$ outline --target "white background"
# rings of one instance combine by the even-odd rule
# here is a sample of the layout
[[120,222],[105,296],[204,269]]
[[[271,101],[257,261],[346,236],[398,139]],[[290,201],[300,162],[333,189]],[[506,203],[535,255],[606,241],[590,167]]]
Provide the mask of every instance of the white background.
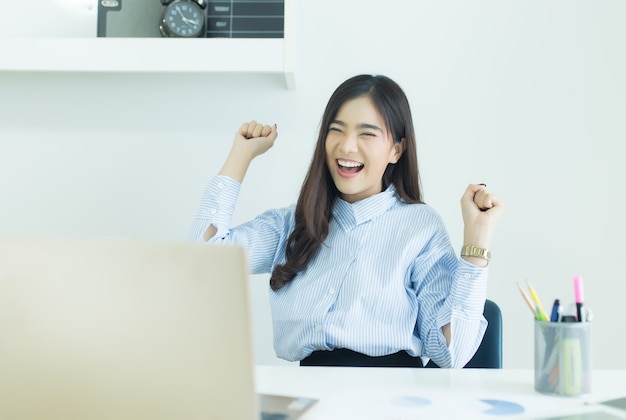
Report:
[[[358,73],[386,74],[401,84],[410,99],[417,129],[419,159],[425,198],[444,218],[455,246],[461,246],[462,228],[459,198],[469,182],[483,182],[508,205],[494,237],[488,296],[501,306],[504,319],[504,363],[507,368],[532,368],[532,317],[515,284],[530,279],[548,311],[554,297],[570,303],[573,299],[572,276],[584,276],[586,303],[594,310],[593,365],[599,368],[626,368],[619,343],[624,323],[624,239],[626,235],[623,161],[626,154],[626,1],[425,1],[322,0],[296,2],[295,65],[297,90],[289,92],[279,78],[244,74],[164,74],[0,72],[0,235],[109,236],[185,241],[205,182],[219,170],[238,125],[249,119],[278,124],[280,135],[274,148],[251,165],[233,221],[242,222],[267,209],[294,203],[312,152],[323,107],[337,84]],[[30,30],[21,17],[40,11],[49,18],[38,17],[42,33],[95,37],[94,1],[60,1],[20,2],[27,9],[2,16],[0,37]],[[283,364],[273,354],[266,275],[250,278],[256,359],[260,364]]]

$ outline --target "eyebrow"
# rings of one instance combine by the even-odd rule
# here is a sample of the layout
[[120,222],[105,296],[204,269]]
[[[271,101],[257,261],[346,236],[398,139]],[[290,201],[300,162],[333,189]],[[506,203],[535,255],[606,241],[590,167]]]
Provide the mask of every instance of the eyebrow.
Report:
[[[359,129],[370,129],[380,131],[382,134],[383,130],[381,128],[375,125],[362,123],[364,124],[358,124],[357,127]],[[344,127],[348,125],[342,121],[338,120],[334,120],[330,122],[332,123],[330,124],[336,124]]]

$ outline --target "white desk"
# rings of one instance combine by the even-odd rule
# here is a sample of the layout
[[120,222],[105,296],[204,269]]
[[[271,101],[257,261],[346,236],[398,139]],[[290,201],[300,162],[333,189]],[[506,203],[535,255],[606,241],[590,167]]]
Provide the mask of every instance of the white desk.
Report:
[[[301,417],[302,420],[369,419],[401,420],[416,419],[461,419],[528,418],[537,419],[566,417],[573,414],[603,412],[616,416],[596,417],[571,417],[590,419],[626,418],[626,413],[594,403],[601,401],[626,396],[626,370],[598,370],[593,373],[592,394],[579,397],[564,397],[543,395],[534,391],[533,370],[450,369],[371,368],[341,368],[285,366],[256,366],[256,384],[258,392],[283,395],[318,398],[319,402]],[[515,414],[491,414],[484,412],[492,407],[482,400],[503,401],[497,406]]]

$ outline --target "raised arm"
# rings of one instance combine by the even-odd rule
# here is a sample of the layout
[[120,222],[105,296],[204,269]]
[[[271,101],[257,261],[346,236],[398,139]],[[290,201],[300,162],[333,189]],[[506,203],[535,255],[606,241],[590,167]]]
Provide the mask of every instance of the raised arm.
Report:
[[[219,173],[221,175],[227,176],[241,183],[245,177],[250,164],[254,158],[264,153],[272,147],[278,135],[276,125],[271,126],[262,124],[253,120],[248,122],[243,123],[236,134],[230,151]],[[204,233],[204,240],[207,241],[215,235],[217,229],[211,224]]]
[[[461,201],[462,213],[464,224],[464,240],[463,245],[471,245],[489,250],[491,246],[492,235],[496,224],[500,218],[504,208],[503,203],[496,197],[486,190],[486,185],[482,184],[470,184],[462,196]],[[486,267],[488,264],[488,260],[484,258],[473,256],[461,256],[465,261],[478,267]],[[448,345],[450,345],[452,337],[451,325],[447,324],[442,327],[442,332]],[[450,296],[454,301],[457,296]],[[456,286],[461,287],[458,283]]]
[[[504,208],[503,203],[492,194],[486,190],[486,185],[482,184],[470,184],[467,188],[461,199],[461,203],[464,226],[464,241],[463,245],[471,245],[490,250],[493,231],[496,224],[500,218]],[[462,258],[471,263],[480,267],[484,267],[488,264],[487,260],[478,257],[464,256]]]

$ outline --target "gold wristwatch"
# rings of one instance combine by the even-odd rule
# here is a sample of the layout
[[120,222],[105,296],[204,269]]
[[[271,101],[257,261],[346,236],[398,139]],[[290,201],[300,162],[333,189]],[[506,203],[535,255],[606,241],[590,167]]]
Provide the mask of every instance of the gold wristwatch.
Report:
[[461,256],[465,256],[476,257],[484,259],[489,262],[491,258],[491,253],[489,249],[479,247],[472,245],[463,245],[461,249]]

